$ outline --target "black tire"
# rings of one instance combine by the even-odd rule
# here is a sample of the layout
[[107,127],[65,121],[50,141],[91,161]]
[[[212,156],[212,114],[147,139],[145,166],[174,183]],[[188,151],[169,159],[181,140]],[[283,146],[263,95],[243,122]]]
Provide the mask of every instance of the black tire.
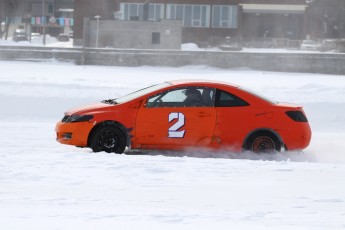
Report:
[[261,132],[259,133],[253,134],[248,140],[245,146],[245,150],[250,151],[256,153],[271,153],[280,152],[281,150],[281,144],[277,137],[274,135],[270,133],[266,132]]
[[105,126],[97,129],[93,135],[91,139],[90,146],[93,151],[96,152],[104,151],[108,153],[114,152],[117,153],[123,153],[126,147],[126,140],[125,136],[122,131],[118,128],[113,126]]

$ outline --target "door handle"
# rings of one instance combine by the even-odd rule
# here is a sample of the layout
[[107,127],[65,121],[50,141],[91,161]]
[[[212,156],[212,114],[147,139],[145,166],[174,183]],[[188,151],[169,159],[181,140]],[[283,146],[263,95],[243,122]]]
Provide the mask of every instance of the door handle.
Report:
[[212,114],[205,112],[201,112],[197,113],[198,118],[199,117],[204,117],[209,116]]

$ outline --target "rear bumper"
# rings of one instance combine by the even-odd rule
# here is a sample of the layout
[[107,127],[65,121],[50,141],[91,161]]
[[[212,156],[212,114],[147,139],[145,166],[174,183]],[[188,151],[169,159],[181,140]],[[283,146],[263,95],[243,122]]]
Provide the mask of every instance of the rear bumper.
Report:
[[311,139],[312,133],[310,128],[309,123],[305,122],[306,123],[300,123],[298,129],[289,129],[280,133],[284,143],[286,146],[288,150],[301,150],[306,148],[309,146]]
[[57,122],[55,130],[57,135],[56,139],[59,143],[64,144],[73,145],[82,147],[86,147],[87,145],[88,137],[91,130],[93,126],[93,124],[86,122],[67,123]]

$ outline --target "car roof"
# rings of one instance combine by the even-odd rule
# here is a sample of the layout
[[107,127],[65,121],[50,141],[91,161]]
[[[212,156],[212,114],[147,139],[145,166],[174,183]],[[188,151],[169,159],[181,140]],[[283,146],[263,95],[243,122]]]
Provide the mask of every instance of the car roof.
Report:
[[237,88],[240,86],[226,82],[218,81],[209,80],[195,79],[184,79],[180,80],[175,80],[169,81],[167,82],[173,85],[180,85],[195,84],[208,85],[212,86],[219,85],[229,86],[232,87]]

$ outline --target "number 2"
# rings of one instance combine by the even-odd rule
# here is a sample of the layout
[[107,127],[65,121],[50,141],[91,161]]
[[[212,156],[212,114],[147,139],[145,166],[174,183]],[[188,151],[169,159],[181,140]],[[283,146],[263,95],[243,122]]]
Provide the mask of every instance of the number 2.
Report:
[[179,129],[185,125],[185,117],[183,113],[180,113],[174,112],[169,114],[169,122],[170,124],[173,120],[178,119],[176,123],[171,126],[168,131],[168,137],[171,138],[183,138],[185,133],[185,130],[178,131],[178,129]]

